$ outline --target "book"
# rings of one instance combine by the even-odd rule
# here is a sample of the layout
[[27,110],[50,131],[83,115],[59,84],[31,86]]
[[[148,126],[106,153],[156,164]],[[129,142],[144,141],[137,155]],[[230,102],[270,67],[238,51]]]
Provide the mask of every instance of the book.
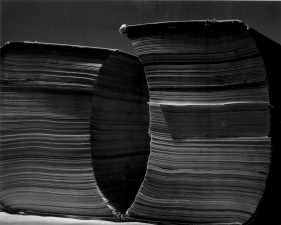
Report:
[[[242,224],[252,221],[257,215],[260,207],[262,215],[266,215],[265,205],[272,207],[264,197],[269,196],[270,190],[278,190],[273,187],[277,179],[276,171],[281,169],[272,158],[279,158],[280,138],[280,109],[277,103],[280,95],[280,83],[278,61],[280,62],[280,46],[264,37],[241,21],[235,20],[228,21],[204,20],[200,21],[181,21],[121,26],[120,32],[128,37],[135,48],[138,56],[144,67],[149,90],[150,129],[151,143],[146,175],[134,202],[127,212],[129,217],[142,219],[190,224]],[[278,53],[270,57],[270,51]],[[272,164],[275,164],[273,173]]]
[[281,165],[280,140],[281,136],[280,75],[281,46],[238,20],[225,21],[204,20],[200,21],[182,21],[122,26],[119,31],[128,36],[136,50],[138,58],[119,50],[34,42],[10,42],[1,48],[0,103],[0,210],[12,214],[25,214],[86,219],[113,220],[125,222],[140,222],[159,224],[278,224],[281,207]]
[[146,82],[142,66],[137,57],[118,50],[33,42],[10,42],[1,48],[1,110],[0,115],[1,119],[0,182],[0,200],[2,210],[9,213],[51,215],[85,219],[96,218],[111,220],[115,217],[111,214],[127,209],[132,203],[146,172],[146,163],[149,152],[149,141],[148,128],[149,124],[148,93]]

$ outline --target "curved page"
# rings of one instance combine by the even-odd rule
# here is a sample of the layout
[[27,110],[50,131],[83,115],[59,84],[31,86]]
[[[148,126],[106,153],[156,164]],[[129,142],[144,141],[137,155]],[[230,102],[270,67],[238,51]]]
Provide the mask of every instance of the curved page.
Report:
[[125,213],[128,208],[132,205],[145,175],[150,147],[150,138],[148,134],[149,124],[149,107],[147,103],[149,99],[147,84],[142,65],[137,58],[121,52],[118,52],[107,59],[100,70],[100,75],[96,85],[95,94],[93,98],[92,114],[91,119],[91,138],[93,161],[93,166],[97,183],[103,196],[107,199],[108,203],[115,213]]

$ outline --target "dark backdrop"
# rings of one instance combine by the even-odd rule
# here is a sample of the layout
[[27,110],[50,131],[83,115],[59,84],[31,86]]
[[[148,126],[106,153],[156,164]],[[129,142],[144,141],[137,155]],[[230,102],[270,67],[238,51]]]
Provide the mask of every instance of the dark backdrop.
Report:
[[0,0],[1,6],[1,46],[8,41],[32,41],[78,45],[119,49],[135,55],[135,51],[128,39],[124,36],[120,35],[118,31],[121,24],[127,24],[129,25],[152,22],[159,22],[177,20],[231,19],[239,19],[266,36],[278,43],[281,44],[281,2],[259,2],[204,1],[109,1],[61,0],[57,1],[51,0],[46,1],[38,0]]

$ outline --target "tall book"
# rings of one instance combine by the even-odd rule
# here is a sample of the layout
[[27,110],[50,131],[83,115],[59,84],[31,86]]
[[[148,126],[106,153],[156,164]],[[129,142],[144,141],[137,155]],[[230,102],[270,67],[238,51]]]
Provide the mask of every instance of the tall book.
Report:
[[[265,217],[267,211],[262,203],[273,208],[263,196],[270,196],[270,191],[280,189],[280,183],[275,187],[280,168],[275,158],[280,159],[280,107],[278,103],[280,95],[280,46],[251,29],[244,23],[238,20],[224,21],[208,20],[206,21],[187,21],[121,26],[120,31],[130,39],[144,68],[150,96],[149,104],[151,145],[146,175],[134,202],[127,212],[128,217],[150,220],[182,223],[187,224],[243,224],[254,219],[260,209]],[[273,57],[269,52],[276,52]]]
[[32,42],[10,42],[1,48],[1,60],[0,137],[0,201],[2,210],[11,213],[19,213],[62,216],[80,218],[96,218],[113,219],[112,212],[116,213],[125,211],[132,203],[146,172],[146,163],[149,152],[149,136],[147,132],[149,124],[148,91],[142,65],[136,57],[118,50]]

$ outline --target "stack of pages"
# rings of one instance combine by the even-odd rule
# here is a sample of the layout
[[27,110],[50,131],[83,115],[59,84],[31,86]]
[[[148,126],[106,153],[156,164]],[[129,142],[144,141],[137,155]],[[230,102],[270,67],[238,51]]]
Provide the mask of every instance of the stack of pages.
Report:
[[32,42],[10,42],[1,48],[0,103],[0,210],[9,213],[67,217],[79,219],[92,219],[169,224],[216,224],[239,225],[256,221],[260,224],[273,224],[278,218],[281,207],[280,195],[281,157],[281,107],[280,103],[281,89],[280,74],[281,46],[267,38],[238,20],[225,21],[206,20],[158,23],[127,26],[123,25],[120,29],[131,41],[136,50],[138,57],[133,56],[119,50]]
[[271,153],[269,94],[269,89],[266,70],[259,50],[253,37],[244,23],[235,21],[200,21],[172,22],[126,26],[122,26],[120,30],[130,39],[144,67],[150,95],[150,126],[151,144],[146,176],[133,204],[128,210],[128,215],[133,218],[141,218],[149,220],[170,221],[188,223],[206,223],[241,224],[247,222],[255,213],[264,193],[270,165]]
[[[6,44],[1,50],[1,124],[0,199],[3,211],[14,213],[21,212],[39,214],[57,215],[81,218],[99,217],[112,219],[112,211],[108,206],[111,194],[107,197],[108,189],[103,190],[104,183],[120,177],[134,182],[122,182],[122,188],[112,186],[111,191],[118,197],[118,191],[126,191],[129,196],[135,196],[143,179],[146,169],[146,162],[149,152],[149,144],[147,128],[149,124],[148,105],[143,103],[148,96],[147,87],[141,64],[136,57],[115,50],[63,45],[25,42],[12,42]],[[114,119],[105,121],[102,119],[112,117],[112,111],[119,113],[119,117],[136,112],[135,117],[129,116],[130,122],[124,123],[125,129],[118,129],[120,121]],[[102,186],[99,190],[94,175],[93,166],[97,160],[97,177]],[[98,80],[101,68],[105,77],[111,77],[116,84],[103,79]],[[93,116],[93,141],[91,146],[91,115]],[[92,164],[91,148],[95,159]],[[107,166],[101,173],[98,168]],[[132,92],[132,88],[134,92],[126,97],[126,92]],[[106,92],[107,82],[111,85]],[[125,96],[118,95],[119,89]],[[136,160],[136,154],[143,160]],[[92,115],[92,107],[97,114]],[[105,170],[107,178],[102,177]],[[93,101],[96,90],[98,95]],[[105,101],[112,98],[111,103]],[[99,142],[94,141],[98,136]],[[108,157],[112,153],[113,159]],[[118,104],[120,100],[124,105]]]

